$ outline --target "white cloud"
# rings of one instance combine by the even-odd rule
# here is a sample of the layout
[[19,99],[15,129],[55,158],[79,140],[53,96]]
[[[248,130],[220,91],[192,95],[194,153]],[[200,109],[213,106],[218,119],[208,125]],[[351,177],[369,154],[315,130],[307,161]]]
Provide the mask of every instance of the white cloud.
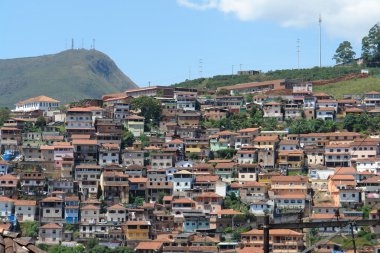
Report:
[[239,20],[246,21],[252,21],[261,20],[274,22],[284,27],[306,27],[318,24],[318,17],[321,13],[323,22],[323,28],[328,34],[336,37],[358,41],[363,37],[374,24],[380,21],[380,0],[176,0],[179,4],[186,7],[200,10],[215,9],[227,14],[234,14]]
[[182,6],[199,10],[205,10],[209,9],[216,8],[218,4],[218,0],[199,0],[195,2],[187,0],[177,0],[177,3]]

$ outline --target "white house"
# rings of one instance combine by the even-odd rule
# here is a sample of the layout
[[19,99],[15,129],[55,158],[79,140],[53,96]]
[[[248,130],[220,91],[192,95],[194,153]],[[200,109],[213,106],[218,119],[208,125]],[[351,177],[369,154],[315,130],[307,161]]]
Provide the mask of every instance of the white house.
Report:
[[366,159],[358,159],[356,162],[356,168],[359,173],[364,172],[369,172],[375,174],[379,171],[380,167],[380,161],[375,158],[370,158]]
[[114,143],[105,143],[101,145],[99,149],[99,165],[101,166],[113,164],[119,164],[120,148],[120,147],[118,144]]
[[59,244],[62,240],[63,231],[63,227],[55,223],[48,223],[39,228],[39,243],[50,244]]
[[39,110],[46,111],[57,110],[59,106],[60,101],[54,99],[46,96],[41,95],[41,96],[36,97],[27,99],[28,100],[21,101],[16,104],[16,108],[13,110],[16,112],[27,112]]
[[6,217],[12,214],[12,212],[14,204],[14,200],[13,200],[9,198],[4,196],[0,196],[0,217]]
[[192,186],[194,180],[194,176],[191,172],[184,170],[182,170],[173,174],[173,191],[182,191],[189,190],[193,187]]
[[34,221],[35,219],[37,206],[36,201],[28,200],[15,200],[14,204],[15,208],[15,217],[16,215],[18,221],[20,222],[27,221]]
[[115,204],[107,209],[107,221],[121,223],[126,221],[127,213],[127,209],[123,206],[120,204]]
[[274,205],[273,200],[263,201],[265,200],[258,200],[251,203],[250,206],[249,212],[255,215],[256,216],[263,216],[266,214],[272,214],[273,212],[273,207]]

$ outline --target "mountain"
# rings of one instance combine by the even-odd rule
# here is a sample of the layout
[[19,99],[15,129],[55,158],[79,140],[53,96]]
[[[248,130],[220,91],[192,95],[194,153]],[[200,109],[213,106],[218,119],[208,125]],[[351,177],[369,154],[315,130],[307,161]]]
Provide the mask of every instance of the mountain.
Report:
[[109,93],[115,93],[136,87],[138,86],[120,70],[111,58],[101,52],[93,50],[78,49],[80,50],[67,50],[56,54],[33,57],[0,60],[0,107],[6,106],[13,108],[14,104],[25,99],[41,95],[45,95],[59,100],[63,103],[80,100],[86,98],[99,98],[103,95]]

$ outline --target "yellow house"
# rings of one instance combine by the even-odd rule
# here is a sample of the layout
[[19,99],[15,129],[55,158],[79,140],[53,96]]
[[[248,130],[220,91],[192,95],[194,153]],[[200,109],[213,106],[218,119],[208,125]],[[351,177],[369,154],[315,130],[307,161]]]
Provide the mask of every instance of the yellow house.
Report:
[[127,222],[123,224],[123,229],[126,241],[127,240],[133,240],[138,241],[149,240],[150,238],[150,231],[151,223],[148,221],[127,221]]
[[282,174],[279,172],[270,172],[268,173],[259,173],[258,178],[258,182],[261,183],[267,184],[271,184],[272,181],[271,180],[273,176],[278,176]]

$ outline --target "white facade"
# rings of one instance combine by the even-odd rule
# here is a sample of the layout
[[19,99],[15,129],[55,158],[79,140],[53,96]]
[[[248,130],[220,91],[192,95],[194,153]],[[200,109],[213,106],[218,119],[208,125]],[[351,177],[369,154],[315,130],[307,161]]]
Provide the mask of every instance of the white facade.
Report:
[[119,164],[119,151],[117,150],[111,150],[109,151],[100,151],[99,154],[99,165],[101,166],[113,164]]
[[39,110],[46,111],[57,110],[59,106],[59,101],[45,96],[38,96],[40,97],[31,98],[20,102],[16,104],[16,109],[15,107],[14,111],[19,112],[27,112]]
[[187,171],[182,171],[174,173],[173,182],[173,191],[177,192],[180,191],[190,190],[192,187],[193,181],[194,179],[193,174]]
[[263,216],[267,213],[269,214],[273,213],[273,201],[269,200],[270,201],[259,201],[253,202],[250,206],[249,212],[257,216]]
[[[16,201],[15,206],[15,215],[19,221],[33,221],[35,220],[36,212],[36,204],[25,204],[21,203],[24,201]],[[32,202],[34,202],[33,200]]]
[[6,217],[12,214],[13,207],[14,205],[13,200],[7,197],[0,197],[0,217]]
[[357,161],[356,164],[356,168],[359,173],[364,172],[369,172],[375,174],[377,173],[380,167],[378,161],[366,161],[362,160],[364,161]]

